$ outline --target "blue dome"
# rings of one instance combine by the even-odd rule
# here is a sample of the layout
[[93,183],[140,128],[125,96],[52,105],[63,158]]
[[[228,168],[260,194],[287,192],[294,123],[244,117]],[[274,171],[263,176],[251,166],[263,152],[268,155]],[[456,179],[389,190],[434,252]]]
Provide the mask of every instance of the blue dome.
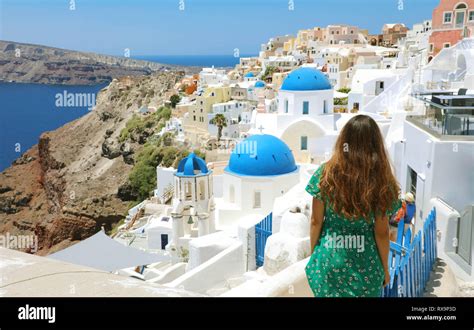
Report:
[[265,87],[265,83],[262,81],[257,81],[254,86],[256,88],[261,88]]
[[285,79],[281,87],[281,90],[294,91],[303,91],[324,90],[333,89],[327,77],[320,71],[316,69],[312,68],[305,67],[301,67],[291,72]]
[[274,136],[265,134],[257,134],[249,137],[238,144],[232,153],[228,165],[224,170],[228,173],[235,174],[241,176],[270,176],[286,174],[296,171],[298,168],[295,163],[294,157],[288,146],[281,140]]
[[187,157],[183,159],[179,162],[177,171],[176,175],[181,177],[186,176],[196,176],[209,173],[209,171],[204,160],[193,153],[190,153]]
[[250,78],[254,77],[254,74],[252,72],[248,72],[247,75],[246,73],[244,77]]

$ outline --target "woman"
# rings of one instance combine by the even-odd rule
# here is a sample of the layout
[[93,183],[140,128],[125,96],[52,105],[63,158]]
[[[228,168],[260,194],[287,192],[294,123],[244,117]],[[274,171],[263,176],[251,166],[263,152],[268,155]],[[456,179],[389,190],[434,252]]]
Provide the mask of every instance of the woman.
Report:
[[392,172],[381,133],[375,121],[368,116],[358,115],[349,120],[342,130],[335,146],[334,154],[328,162],[320,166],[311,179],[305,190],[313,196],[310,236],[312,256],[306,267],[306,273],[311,289],[316,297],[380,297],[381,290],[390,280],[388,264],[389,244],[389,232],[388,217],[400,207],[398,184]]

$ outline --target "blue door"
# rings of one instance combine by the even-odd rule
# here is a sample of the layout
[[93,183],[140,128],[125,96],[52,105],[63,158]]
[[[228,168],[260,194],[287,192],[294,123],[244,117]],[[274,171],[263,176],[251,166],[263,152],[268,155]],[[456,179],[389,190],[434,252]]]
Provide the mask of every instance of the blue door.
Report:
[[268,238],[272,233],[272,212],[260,222],[255,226],[256,241],[256,263],[257,267],[263,266],[264,260],[264,254],[266,242]]

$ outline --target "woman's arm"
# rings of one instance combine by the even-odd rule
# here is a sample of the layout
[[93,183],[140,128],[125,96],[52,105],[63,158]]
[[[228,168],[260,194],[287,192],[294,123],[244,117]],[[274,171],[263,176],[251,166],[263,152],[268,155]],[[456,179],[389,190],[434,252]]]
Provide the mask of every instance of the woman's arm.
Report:
[[313,253],[315,247],[320,237],[320,235],[324,218],[324,203],[320,200],[316,198],[313,198],[312,206],[312,210],[310,230],[311,253]]
[[390,279],[388,263],[389,247],[390,246],[389,239],[389,229],[388,216],[379,216],[375,218],[375,223],[374,230],[376,243],[378,250],[383,266],[385,275],[384,286],[388,284]]

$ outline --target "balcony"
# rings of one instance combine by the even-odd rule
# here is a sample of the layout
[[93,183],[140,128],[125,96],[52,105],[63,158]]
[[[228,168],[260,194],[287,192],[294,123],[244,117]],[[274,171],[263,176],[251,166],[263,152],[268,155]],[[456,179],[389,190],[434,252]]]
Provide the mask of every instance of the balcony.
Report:
[[462,95],[462,92],[457,94],[449,92],[440,92],[438,93],[429,93],[412,95],[417,99],[423,102],[424,106],[424,114],[406,117],[408,121],[425,130],[436,137],[443,139],[458,140],[474,140],[474,95]]

